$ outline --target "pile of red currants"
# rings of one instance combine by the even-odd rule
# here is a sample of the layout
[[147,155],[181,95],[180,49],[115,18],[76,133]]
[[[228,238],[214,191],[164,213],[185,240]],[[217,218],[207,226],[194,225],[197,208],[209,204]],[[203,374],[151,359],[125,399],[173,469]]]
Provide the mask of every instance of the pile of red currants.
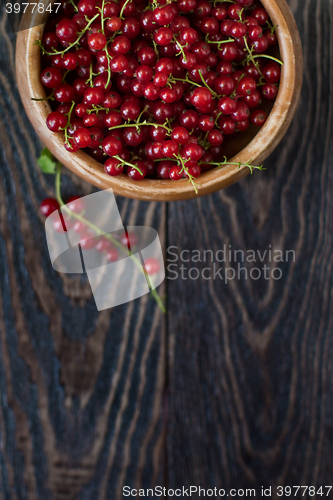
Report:
[[[106,262],[112,263],[123,257],[128,255],[128,252],[133,252],[139,243],[137,234],[133,232],[125,231],[121,234],[113,233],[109,235],[96,236],[99,230],[95,225],[88,223],[84,217],[85,207],[85,203],[83,199],[77,196],[72,196],[67,201],[66,206],[70,213],[63,212],[59,212],[61,206],[55,198],[46,198],[41,202],[40,209],[41,214],[46,218],[51,216],[53,228],[56,232],[61,233],[72,230],[80,235],[80,245],[83,250],[95,250],[104,254]],[[145,259],[144,271],[149,275],[154,275],[159,272],[160,268],[159,261],[153,257]]]
[[178,180],[186,176],[196,189],[195,181],[201,172],[227,163],[222,154],[223,142],[230,136],[243,132],[252,124],[261,128],[267,118],[265,100],[273,102],[278,92],[281,62],[273,56],[269,46],[277,44],[277,37],[268,15],[258,0],[118,0],[63,0],[58,16],[51,16],[46,26],[42,40],[37,42],[43,50],[41,81],[48,90],[47,98],[53,109],[45,121],[52,132],[64,131],[65,147],[70,153],[82,148],[92,157],[103,164],[106,173],[114,177],[125,171],[132,180],[140,180],[145,177]]

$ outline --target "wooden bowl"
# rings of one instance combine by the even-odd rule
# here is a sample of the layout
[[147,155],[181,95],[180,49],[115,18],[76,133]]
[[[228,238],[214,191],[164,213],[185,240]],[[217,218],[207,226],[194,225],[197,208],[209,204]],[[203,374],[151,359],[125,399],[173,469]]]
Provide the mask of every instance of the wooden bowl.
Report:
[[[188,199],[214,192],[235,182],[249,173],[249,169],[245,167],[239,168],[234,165],[226,165],[221,169],[215,168],[202,174],[199,178],[198,196],[187,179],[178,181],[145,179],[134,182],[125,174],[115,177],[111,177],[105,173],[102,165],[82,151],[70,153],[65,150],[63,144],[63,133],[51,133],[45,124],[46,118],[51,109],[48,101],[32,101],[30,97],[39,98],[45,97],[45,91],[40,81],[41,56],[39,47],[33,43],[37,39],[41,39],[47,15],[36,12],[33,14],[27,13],[23,15],[21,27],[27,28],[18,33],[16,51],[16,68],[18,85],[23,104],[33,126],[43,142],[60,162],[72,171],[90,183],[102,189],[112,188],[116,194],[143,200],[167,201]],[[253,165],[260,165],[275,148],[287,130],[295,111],[301,89],[303,69],[302,50],[298,31],[293,17],[285,0],[261,0],[274,25],[278,26],[276,31],[279,44],[280,56],[284,63],[282,70],[279,92],[268,119],[258,133],[251,126],[233,145],[233,157],[230,161],[245,163],[251,159]],[[262,173],[256,175],[266,175]]]

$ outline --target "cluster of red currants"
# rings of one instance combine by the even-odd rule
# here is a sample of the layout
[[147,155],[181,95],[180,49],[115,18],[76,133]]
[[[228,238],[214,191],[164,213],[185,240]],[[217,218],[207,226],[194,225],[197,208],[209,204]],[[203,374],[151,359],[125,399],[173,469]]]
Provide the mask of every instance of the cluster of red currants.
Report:
[[226,137],[245,131],[251,123],[260,128],[267,119],[266,106],[260,106],[264,100],[271,101],[276,98],[280,76],[280,61],[267,52],[270,46],[277,43],[276,33],[267,13],[258,0],[151,0],[79,0],[77,4],[72,0],[63,0],[61,14],[48,20],[42,40],[38,42],[43,51],[41,81],[49,91],[47,98],[53,102],[53,110],[47,118],[47,127],[54,132],[64,131],[66,149],[72,153],[83,147],[88,154],[103,164],[106,172],[112,176],[126,172],[131,179],[138,180],[148,177],[177,180],[187,176],[192,183],[204,171],[222,164],[222,144]]
[[[115,233],[112,236],[113,242],[105,236],[92,237],[96,235],[93,228],[88,226],[85,222],[84,216],[85,204],[83,199],[76,196],[68,198],[66,206],[71,213],[59,212],[60,206],[58,202],[55,198],[45,198],[40,205],[40,212],[45,217],[53,216],[53,227],[56,232],[63,233],[72,230],[80,234],[80,244],[82,249],[86,250],[90,250],[94,249],[105,254],[106,262],[112,263],[117,261],[119,257],[119,250],[128,254],[128,251],[132,252],[138,244],[138,236],[133,232],[125,231],[120,236]],[[153,275],[159,272],[160,266],[157,259],[152,257],[145,259],[145,270],[149,275]],[[60,214],[60,218],[55,216]]]

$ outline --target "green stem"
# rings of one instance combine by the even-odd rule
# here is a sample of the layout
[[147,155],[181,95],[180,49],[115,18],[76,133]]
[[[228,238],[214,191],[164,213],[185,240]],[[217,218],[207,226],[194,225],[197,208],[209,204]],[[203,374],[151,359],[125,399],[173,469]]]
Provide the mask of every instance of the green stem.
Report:
[[137,165],[134,164],[126,161],[121,158],[120,156],[116,155],[114,155],[113,158],[115,158],[121,162],[124,165],[130,166],[132,168],[136,169],[142,175],[143,175],[142,172]]
[[199,87],[202,87],[202,85],[198,83],[192,81],[188,79],[188,78],[186,75],[186,79],[177,78],[173,77],[170,77],[168,81],[172,83],[176,83],[174,82],[179,81],[185,83],[189,83],[191,85]]
[[61,196],[61,171],[62,167],[59,161],[56,166],[55,183],[55,190],[56,198],[59,204],[65,211],[69,216],[73,217],[77,220],[84,224],[95,232],[97,236],[102,236],[109,241],[123,253],[128,252],[130,256],[139,270],[145,274],[150,291],[156,302],[161,311],[165,314],[166,310],[165,307],[161,299],[156,290],[153,286],[152,278],[148,276],[147,272],[143,268],[140,259],[134,256],[130,249],[121,244],[118,240],[110,235],[105,233],[92,223],[79,214],[77,214],[69,209],[65,204]]
[[252,53],[252,51],[249,47],[247,41],[246,36],[243,37],[245,43],[246,49],[248,53],[247,59],[246,57],[245,61],[247,61],[249,58],[254,65],[258,71],[261,76],[263,76],[259,66],[256,62],[254,57]]
[[63,130],[64,130],[65,136],[65,143],[69,145],[70,145],[70,143],[68,139],[68,128],[70,124],[71,114],[75,105],[75,101],[72,101],[71,107],[69,112],[66,114],[67,118],[67,123]]
[[70,70],[66,70],[63,75],[62,79],[62,83],[65,82],[65,79]]
[[235,97],[237,90],[238,86],[240,83],[242,79],[245,75],[245,73],[243,73],[237,82],[235,89],[229,97],[232,99]]
[[218,97],[218,94],[213,91],[208,85],[205,81],[201,72],[201,70],[198,71],[198,72],[200,76],[202,81],[206,88],[210,91],[212,95],[216,98]]
[[54,96],[54,90],[49,96],[42,98],[31,98],[31,100],[36,101],[54,100],[53,94]]
[[123,17],[123,13],[126,7],[130,0],[126,0],[126,1],[123,6],[120,12],[120,15],[119,16],[121,20],[125,19]]
[[91,19],[85,27],[80,33],[77,39],[65,49],[62,51],[46,52],[40,40],[36,41],[35,43],[41,47],[43,52],[44,53],[50,56],[59,54],[63,54],[69,50],[77,44],[83,35],[89,28],[92,23],[99,17],[99,13],[98,13]]
[[151,126],[160,127],[166,129],[170,135],[172,133],[172,129],[163,124],[158,124],[145,121],[141,123],[130,123],[119,125],[112,127],[111,127],[107,130],[112,130],[121,128],[134,127],[147,126]]
[[280,60],[272,56],[260,54],[258,55],[253,56],[252,55],[253,59],[261,58],[265,58],[270,59],[280,64],[281,65],[285,64]]
[[177,44],[180,49],[180,52],[176,55],[179,55],[181,53],[185,61],[186,62],[187,62],[187,58],[185,53],[183,49],[183,46],[181,45],[179,39],[178,41],[175,35],[173,37],[173,41]]

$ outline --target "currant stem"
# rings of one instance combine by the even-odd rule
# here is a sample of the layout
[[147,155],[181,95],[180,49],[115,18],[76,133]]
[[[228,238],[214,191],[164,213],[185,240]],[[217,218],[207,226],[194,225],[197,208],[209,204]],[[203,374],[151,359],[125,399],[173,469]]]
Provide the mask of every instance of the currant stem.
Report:
[[147,126],[151,126],[160,127],[166,129],[169,134],[173,133],[172,132],[172,129],[163,124],[159,124],[148,122],[145,120],[144,122],[138,123],[128,123],[119,125],[112,127],[111,127],[107,130],[112,130],[121,128],[134,127]]
[[130,0],[126,0],[120,12],[119,17],[122,21],[124,19],[123,14],[124,11],[126,7]]
[[42,98],[31,98],[31,100],[36,101],[54,100],[53,94],[54,96],[54,90],[49,96]]
[[177,39],[175,35],[173,37],[173,41],[177,44],[180,49],[180,52],[176,55],[179,55],[181,53],[185,61],[186,62],[187,62],[187,58],[185,53],[183,49],[183,47]]
[[93,63],[91,61],[90,66],[89,72],[90,70],[90,72],[88,80],[86,82],[91,88],[93,85],[92,78],[93,74],[92,67],[93,67]]
[[69,112],[66,114],[67,118],[67,123],[63,130],[64,130],[65,136],[65,144],[71,145],[70,144],[68,137],[68,128],[70,124],[71,114],[75,105],[75,101],[72,101],[71,107]]
[[70,0],[70,2],[72,5],[75,11],[78,12],[78,9],[74,1],[72,0]]
[[101,29],[103,34],[105,35],[104,30],[104,8],[105,0],[102,1],[101,12]]
[[219,41],[211,41],[208,39],[208,35],[206,35],[205,40],[206,43],[211,44],[217,44],[219,45],[230,42],[234,42],[234,39],[230,38],[225,40]]
[[201,70],[198,71],[198,72],[200,76],[202,81],[206,88],[210,91],[213,96],[217,98],[218,96],[218,94],[213,91],[208,85],[205,81],[201,72]]
[[130,249],[122,245],[117,239],[113,237],[109,234],[106,234],[102,231],[96,226],[79,214],[72,211],[67,207],[62,199],[61,194],[61,172],[62,166],[60,162],[58,162],[56,167],[55,182],[55,190],[56,198],[59,204],[68,215],[74,218],[84,224],[95,232],[97,236],[102,236],[109,241],[122,252],[128,253],[131,258],[140,271],[145,274],[148,286],[149,286],[151,294],[154,298],[161,312],[165,313],[166,311],[165,307],[162,301],[155,288],[153,288],[153,282],[151,277],[149,277],[146,271],[142,266],[141,261],[132,253]]
[[187,168],[183,159],[181,156],[177,156],[177,158],[180,162],[182,166],[182,170],[180,171],[185,171],[189,180],[191,183],[194,189],[196,194],[198,194],[198,191],[197,186],[194,181],[194,177],[189,173],[188,168]]
[[251,164],[252,159],[245,163],[239,162],[230,162],[224,155],[224,159],[223,162],[198,162],[200,163],[198,164],[203,163],[206,165],[217,165],[220,169],[222,166],[229,165],[234,165],[238,166],[238,168],[244,167],[248,167],[250,170],[252,175],[254,169],[261,170],[265,170],[264,166],[262,165],[258,166],[252,165]]
[[98,13],[91,19],[85,27],[80,33],[77,39],[65,49],[62,51],[47,52],[44,48],[39,39],[36,43],[36,44],[40,46],[43,52],[44,53],[50,56],[54,55],[63,54],[65,53],[77,44],[83,35],[89,28],[92,23],[98,18],[99,14],[100,13]]
[[246,49],[248,53],[248,55],[246,59],[244,60],[246,61],[249,59],[254,65],[258,71],[261,76],[263,76],[261,71],[259,65],[256,63],[255,58],[252,53],[253,51],[253,49],[250,49],[247,42],[246,36],[243,37],[245,43]]
[[130,166],[130,167],[135,169],[142,175],[143,175],[142,172],[138,166],[132,163],[128,162],[124,160],[119,156],[118,155],[114,155],[113,158],[115,158],[121,162],[124,165]]

